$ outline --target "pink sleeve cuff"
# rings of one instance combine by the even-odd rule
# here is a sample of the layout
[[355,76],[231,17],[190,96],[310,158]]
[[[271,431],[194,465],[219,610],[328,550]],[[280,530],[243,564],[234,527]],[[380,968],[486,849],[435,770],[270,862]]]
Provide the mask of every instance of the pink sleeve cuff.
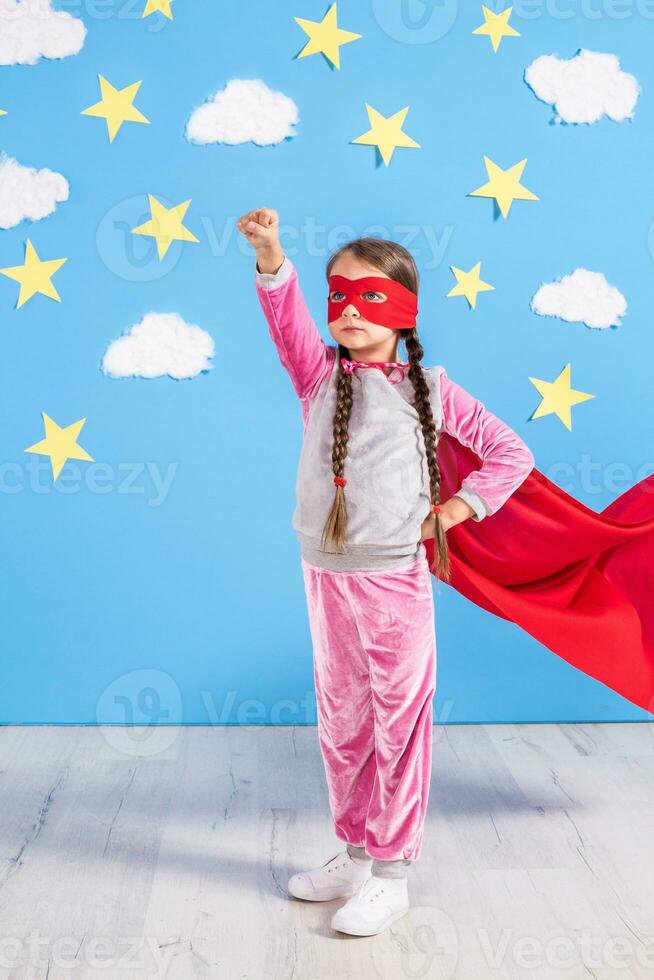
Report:
[[257,265],[255,268],[255,282],[257,287],[266,290],[271,290],[285,283],[290,277],[293,271],[294,267],[290,260],[285,256],[284,260],[277,273],[273,274],[260,272]]
[[286,370],[300,399],[306,399],[312,397],[325,379],[331,374],[337,349],[324,342],[307,308],[299,283],[297,271],[287,256],[278,272],[274,275],[255,272],[255,283],[258,297],[267,321],[270,335],[276,347],[280,361]]

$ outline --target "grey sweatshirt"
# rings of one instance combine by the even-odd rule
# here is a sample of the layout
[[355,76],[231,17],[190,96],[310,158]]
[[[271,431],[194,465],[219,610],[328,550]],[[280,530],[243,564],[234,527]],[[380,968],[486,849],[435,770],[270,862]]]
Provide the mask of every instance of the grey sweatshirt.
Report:
[[[307,563],[336,571],[389,570],[410,566],[421,554],[421,526],[430,511],[430,488],[424,440],[418,414],[413,406],[414,390],[407,373],[397,368],[388,376],[378,368],[355,369],[352,375],[353,401],[348,430],[348,449],[344,467],[347,522],[345,554],[321,549],[321,534],[335,496],[331,458],[338,368],[338,345],[325,345],[307,309],[292,262],[287,258],[275,276],[255,272],[257,292],[268,323],[270,333],[301,402],[305,428],[296,481],[296,504],[291,521]],[[475,451],[484,463],[465,478],[456,493],[473,508],[472,519],[478,521],[495,512],[522,483],[534,465],[534,456],[520,437],[480,402],[450,379],[442,366],[424,367],[437,434],[445,430]]]

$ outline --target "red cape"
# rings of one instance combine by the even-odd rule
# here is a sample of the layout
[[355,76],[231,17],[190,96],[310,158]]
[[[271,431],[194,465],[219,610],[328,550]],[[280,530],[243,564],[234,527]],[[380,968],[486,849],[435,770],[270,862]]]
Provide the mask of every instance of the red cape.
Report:
[[[600,515],[572,497],[535,469],[496,513],[478,522],[467,520],[447,531],[452,569],[451,586],[484,609],[518,625],[563,659],[649,712],[654,712],[654,473],[617,498]],[[444,432],[436,446],[441,475],[441,500],[453,495],[470,471],[479,467],[483,461],[472,451]],[[430,565],[434,556],[434,539],[425,539]]]

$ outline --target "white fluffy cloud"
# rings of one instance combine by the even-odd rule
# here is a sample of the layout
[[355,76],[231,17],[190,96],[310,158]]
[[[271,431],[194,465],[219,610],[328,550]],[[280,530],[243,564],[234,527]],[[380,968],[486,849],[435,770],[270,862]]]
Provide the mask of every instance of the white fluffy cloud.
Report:
[[55,209],[57,204],[67,200],[69,195],[69,183],[63,175],[48,169],[37,170],[31,167],[21,165],[14,159],[4,154],[0,154],[0,229],[13,228],[25,219],[36,221],[50,215]]
[[0,65],[34,64],[41,58],[57,59],[77,54],[84,44],[86,29],[84,23],[67,12],[53,9],[51,0],[0,0]]
[[263,146],[276,144],[295,135],[294,127],[298,120],[299,109],[292,99],[280,92],[270,90],[262,80],[233,79],[211,98],[192,112],[186,127],[186,138],[191,142],[200,144],[223,143],[232,145],[250,142]]
[[157,313],[151,312],[122,336],[110,343],[103,357],[102,372],[113,378],[139,377],[146,378],[156,378],[168,375],[176,379],[192,378],[212,367],[209,360],[215,353],[214,342],[210,334],[198,326],[186,323],[178,313]]
[[615,121],[620,122],[632,116],[641,89],[636,77],[621,70],[617,55],[608,53],[599,53],[582,49],[571,59],[559,59],[553,55],[545,55],[538,58],[526,69],[525,80],[539,99],[553,106],[556,114],[556,121],[570,123],[594,123],[604,115]]
[[531,307],[534,312],[540,315],[557,317],[569,322],[582,322],[593,328],[604,328],[621,325],[621,318],[627,311],[627,300],[616,287],[610,285],[603,274],[580,268],[551,283],[543,284],[532,298]]

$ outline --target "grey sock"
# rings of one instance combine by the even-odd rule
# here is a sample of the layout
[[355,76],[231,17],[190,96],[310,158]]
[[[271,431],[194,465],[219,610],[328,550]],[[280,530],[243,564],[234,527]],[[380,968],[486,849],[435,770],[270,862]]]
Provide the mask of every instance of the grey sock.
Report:
[[408,870],[412,862],[411,860],[398,859],[396,860],[387,860],[373,859],[372,874],[379,877],[398,878],[408,877]]
[[352,845],[348,843],[346,847],[348,853],[355,863],[366,865],[370,863],[372,859],[366,852],[364,847]]

